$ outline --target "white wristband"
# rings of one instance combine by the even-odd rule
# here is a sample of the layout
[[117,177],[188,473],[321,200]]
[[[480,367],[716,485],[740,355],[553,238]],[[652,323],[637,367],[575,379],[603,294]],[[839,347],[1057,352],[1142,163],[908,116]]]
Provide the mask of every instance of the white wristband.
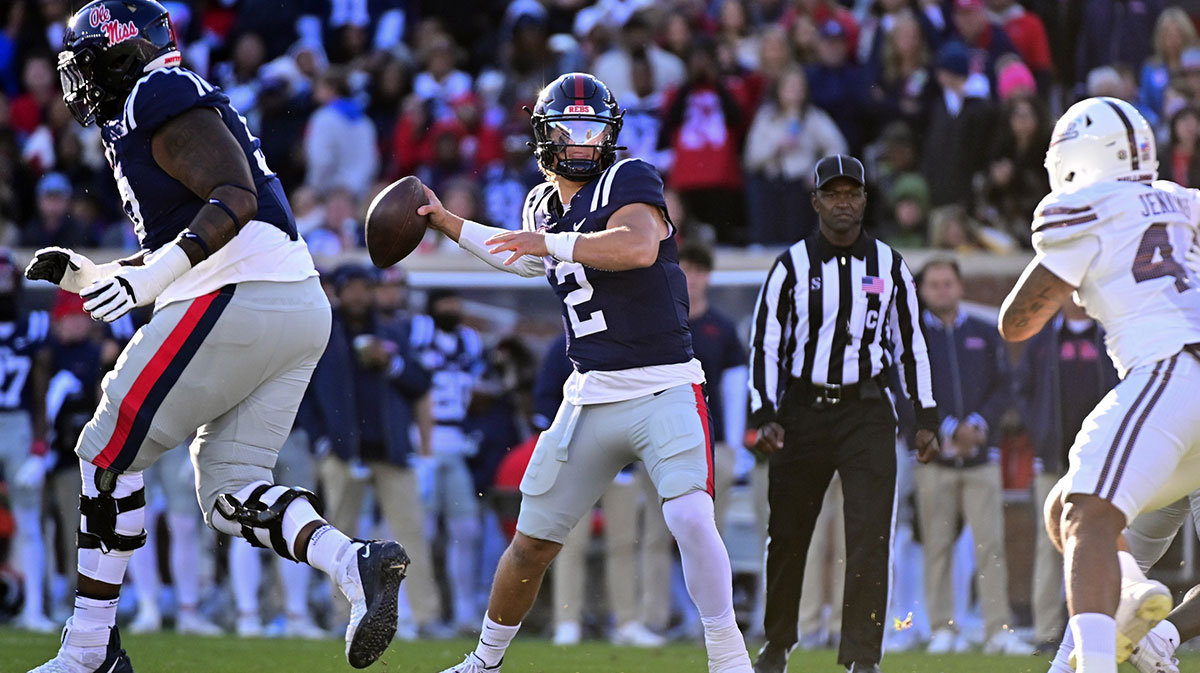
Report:
[[564,262],[574,262],[574,249],[577,241],[580,236],[579,232],[568,232],[564,233],[548,233],[544,235],[546,246],[549,253],[554,258]]

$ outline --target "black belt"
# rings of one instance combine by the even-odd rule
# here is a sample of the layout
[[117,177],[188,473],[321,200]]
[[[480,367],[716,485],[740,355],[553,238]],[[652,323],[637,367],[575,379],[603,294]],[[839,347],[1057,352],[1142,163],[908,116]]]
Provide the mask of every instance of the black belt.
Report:
[[878,400],[883,398],[886,382],[882,376],[849,384],[822,384],[803,381],[795,378],[791,379],[786,395],[789,400],[819,410],[825,409],[847,401]]

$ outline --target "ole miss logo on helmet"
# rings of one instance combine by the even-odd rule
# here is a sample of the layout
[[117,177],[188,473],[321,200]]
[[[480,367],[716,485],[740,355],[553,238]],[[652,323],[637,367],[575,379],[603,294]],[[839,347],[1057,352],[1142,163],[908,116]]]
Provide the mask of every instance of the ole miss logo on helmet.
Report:
[[594,111],[592,107],[588,105],[568,105],[565,109],[565,114],[594,114]]
[[123,24],[119,21],[113,20],[107,7],[101,5],[89,11],[89,22],[92,27],[98,27],[105,33],[110,46],[134,37],[138,36],[138,27],[131,21]]

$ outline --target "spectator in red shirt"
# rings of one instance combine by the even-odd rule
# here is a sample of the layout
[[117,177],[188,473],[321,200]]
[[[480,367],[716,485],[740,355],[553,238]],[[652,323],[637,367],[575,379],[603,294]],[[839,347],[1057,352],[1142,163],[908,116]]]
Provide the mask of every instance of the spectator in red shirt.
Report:
[[1034,13],[1027,10],[1014,0],[987,0],[991,22],[1001,25],[1022,59],[1034,75],[1039,90],[1044,91],[1048,90],[1051,67],[1050,49],[1045,27],[1040,17]]
[[23,93],[14,98],[10,107],[10,122],[13,129],[21,136],[28,136],[44,121],[46,110],[50,103],[60,98],[56,86],[56,77],[55,70],[48,58],[39,56],[26,60],[22,75]]
[[721,242],[742,242],[746,228],[740,157],[741,135],[747,116],[743,82],[737,77],[721,77],[718,71],[715,44],[711,38],[701,36],[696,39],[688,59],[687,78],[683,86],[669,96],[658,143],[659,149],[669,148],[673,151],[672,167],[666,177],[668,187],[679,192],[689,210],[705,214],[705,219],[714,226]]

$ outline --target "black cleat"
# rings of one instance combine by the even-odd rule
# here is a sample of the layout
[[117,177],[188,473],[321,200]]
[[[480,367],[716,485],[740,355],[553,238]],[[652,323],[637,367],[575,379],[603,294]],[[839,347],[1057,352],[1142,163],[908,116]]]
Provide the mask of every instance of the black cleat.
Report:
[[753,668],[754,673],[785,673],[787,666],[788,651],[782,648],[773,646],[768,642],[763,647],[758,656]]
[[337,584],[351,603],[351,614],[346,633],[346,654],[349,664],[355,668],[364,668],[375,662],[389,646],[396,632],[398,592],[409,562],[408,555],[399,543],[391,541],[358,541],[337,572]]

